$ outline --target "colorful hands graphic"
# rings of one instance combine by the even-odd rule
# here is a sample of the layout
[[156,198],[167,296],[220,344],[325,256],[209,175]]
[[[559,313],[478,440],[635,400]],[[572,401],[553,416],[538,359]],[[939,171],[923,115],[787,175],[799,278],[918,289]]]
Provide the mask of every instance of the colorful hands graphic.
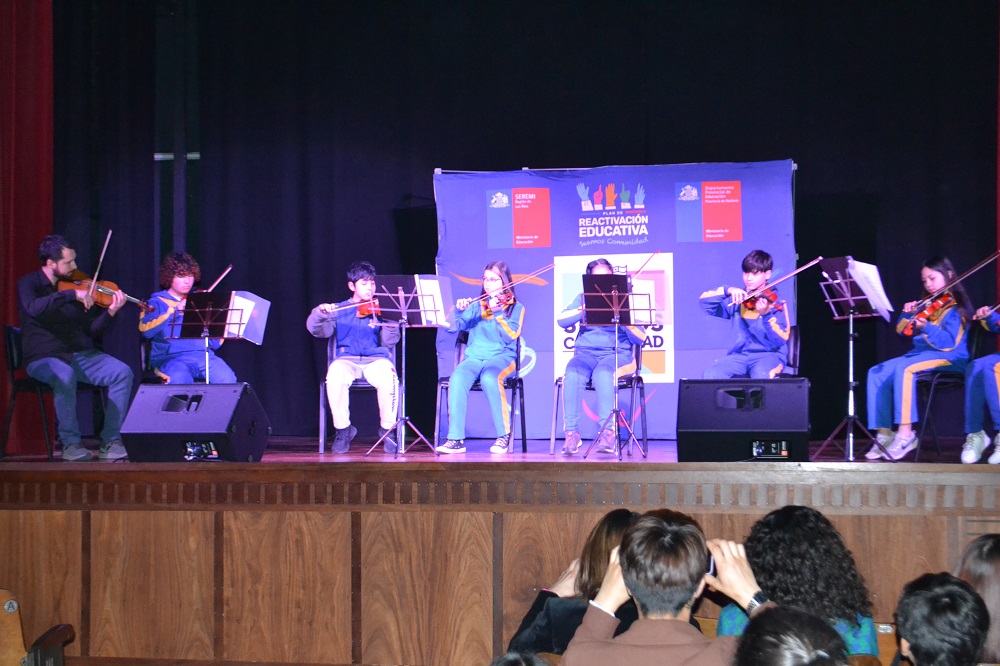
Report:
[[608,208],[614,208],[617,196],[615,190],[615,185],[612,183],[605,188],[606,203]]
[[577,185],[577,190],[578,194],[582,201],[586,201],[589,200],[589,190],[590,188],[582,183]]
[[602,205],[604,193],[600,185],[594,192],[593,198],[594,200],[594,204],[598,206]]
[[637,187],[635,201],[637,206],[643,206],[645,195],[645,191],[642,185],[640,183]]

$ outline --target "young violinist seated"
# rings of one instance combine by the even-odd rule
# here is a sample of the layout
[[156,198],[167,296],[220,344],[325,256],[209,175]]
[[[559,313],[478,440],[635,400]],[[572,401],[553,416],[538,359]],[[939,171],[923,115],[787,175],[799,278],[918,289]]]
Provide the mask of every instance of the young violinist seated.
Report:
[[[743,259],[742,266],[744,288],[724,285],[700,295],[700,303],[704,311],[712,316],[730,320],[733,343],[727,354],[705,370],[702,376],[706,379],[722,379],[748,376],[755,379],[770,379],[780,374],[787,360],[788,327],[778,315],[781,310],[775,291],[767,289],[767,283],[772,274],[773,259],[766,251],[753,250]],[[757,294],[757,298],[747,299],[749,294]]]
[[[18,280],[18,301],[25,369],[28,376],[51,386],[62,450],[62,459],[68,461],[92,460],[93,454],[82,445],[76,408],[77,384],[81,382],[107,388],[107,402],[99,457],[104,460],[119,460],[127,455],[121,440],[120,429],[127,410],[134,374],[126,364],[94,348],[94,343],[109,327],[128,298],[121,290],[114,290],[105,308],[97,307],[87,283],[76,285],[71,283],[76,273],[75,252],[61,236],[51,235],[44,238],[38,249],[40,269]],[[70,288],[59,289],[59,283]]]
[[[172,253],[164,258],[159,269],[159,282],[162,290],[155,293],[147,300],[151,309],[143,313],[140,319],[139,330],[145,339],[151,340],[150,363],[156,374],[169,384],[187,384],[204,381],[206,376],[206,359],[204,342],[200,339],[182,339],[175,337],[180,334],[188,295],[201,278],[200,266],[192,256],[186,253]],[[217,356],[215,352],[222,344],[222,340],[209,340],[208,373],[211,384],[237,383],[236,375],[224,360]]]
[[504,389],[504,380],[516,370],[517,341],[523,325],[524,306],[516,300],[509,267],[502,261],[493,261],[484,267],[481,294],[477,299],[467,298],[459,299],[456,304],[457,318],[449,332],[469,331],[469,336],[464,359],[454,368],[449,385],[449,424],[447,441],[436,449],[442,453],[462,453],[466,452],[465,435],[468,394],[473,383],[478,379],[489,404],[497,438],[490,449],[491,453],[508,453],[511,445],[508,429],[510,409]]
[[[956,276],[952,263],[946,257],[936,256],[925,261],[920,273],[926,297],[936,295],[930,305],[920,308],[920,301],[912,301],[905,304],[896,329],[901,336],[912,337],[913,349],[902,356],[890,359],[870,369],[867,379],[868,428],[876,433],[877,443],[864,455],[869,461],[884,458],[883,448],[892,460],[900,460],[916,448],[918,439],[913,425],[918,422],[918,408],[916,396],[916,374],[921,372],[964,371],[968,358],[968,351],[965,342],[966,324],[971,318],[972,312],[967,295],[961,284],[954,284],[945,292],[945,288]],[[892,430],[893,423],[899,424],[894,435]]]
[[[573,356],[567,365],[563,381],[564,401],[564,455],[575,455],[582,444],[578,424],[586,386],[591,379],[597,395],[597,423],[603,423],[611,413],[618,378],[635,370],[635,361],[631,348],[633,344],[642,344],[645,340],[645,329],[635,326],[620,326],[615,340],[615,327],[581,325],[575,339]],[[557,318],[558,325],[566,329],[583,320],[583,296],[581,292]],[[586,271],[587,275],[613,274],[613,267],[607,259],[600,258],[588,263]],[[608,427],[600,435],[597,451],[611,453],[616,451],[614,440],[614,428]]]
[[326,375],[327,394],[336,430],[333,443],[333,453],[346,453],[358,430],[351,424],[349,405],[349,389],[354,380],[362,377],[376,389],[380,420],[379,437],[385,436],[382,447],[386,453],[396,453],[397,445],[393,434],[389,432],[397,420],[398,402],[398,382],[392,350],[399,339],[398,327],[379,325],[381,321],[378,303],[374,298],[376,271],[368,261],[357,261],[350,265],[347,272],[347,285],[352,294],[350,298],[339,303],[326,303],[316,306],[307,318],[306,328],[315,337],[329,339],[328,347],[332,360]]
[[[985,450],[990,444],[990,439],[984,429],[984,411],[988,409],[993,427],[998,432],[993,439],[994,450],[988,459],[989,464],[1000,464],[1000,387],[997,382],[1000,375],[1000,353],[994,353],[969,361],[965,373],[965,431],[967,435],[961,456],[962,462],[968,464],[979,462]],[[973,319],[991,333],[1000,333],[1000,314],[996,313],[997,307],[984,306],[977,310]]]

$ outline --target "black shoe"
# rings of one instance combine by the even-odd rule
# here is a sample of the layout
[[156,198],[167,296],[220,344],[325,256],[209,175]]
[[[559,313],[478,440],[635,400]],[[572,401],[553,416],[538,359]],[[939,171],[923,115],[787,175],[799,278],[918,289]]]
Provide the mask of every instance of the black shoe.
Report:
[[380,427],[378,430],[378,438],[383,438],[383,449],[385,453],[395,454],[398,449],[398,445],[396,441],[396,434],[394,429],[392,430],[385,429]]
[[357,429],[353,426],[348,426],[347,428],[337,429],[333,440],[332,449],[333,453],[344,453],[348,452],[351,442],[357,433]]

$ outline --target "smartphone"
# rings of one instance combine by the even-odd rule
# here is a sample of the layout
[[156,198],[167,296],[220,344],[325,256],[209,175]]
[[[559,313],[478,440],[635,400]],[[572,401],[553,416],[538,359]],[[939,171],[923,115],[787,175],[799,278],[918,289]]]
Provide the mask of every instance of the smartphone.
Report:
[[709,559],[708,567],[706,573],[708,575],[712,575],[712,576],[716,575],[716,569],[715,565],[714,556],[710,554]]

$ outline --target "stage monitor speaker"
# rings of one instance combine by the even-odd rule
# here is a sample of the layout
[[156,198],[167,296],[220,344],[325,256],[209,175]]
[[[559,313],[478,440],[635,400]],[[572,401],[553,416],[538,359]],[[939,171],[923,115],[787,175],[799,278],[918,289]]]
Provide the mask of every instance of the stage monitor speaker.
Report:
[[248,383],[236,384],[141,385],[122,426],[122,438],[130,460],[136,462],[228,461],[241,462],[259,462],[266,447],[271,433],[270,423],[255,393]]
[[804,377],[766,380],[735,379],[723,380],[680,380],[678,396],[677,446],[679,462],[717,462],[759,460],[807,462],[809,427],[808,403],[809,383]]

